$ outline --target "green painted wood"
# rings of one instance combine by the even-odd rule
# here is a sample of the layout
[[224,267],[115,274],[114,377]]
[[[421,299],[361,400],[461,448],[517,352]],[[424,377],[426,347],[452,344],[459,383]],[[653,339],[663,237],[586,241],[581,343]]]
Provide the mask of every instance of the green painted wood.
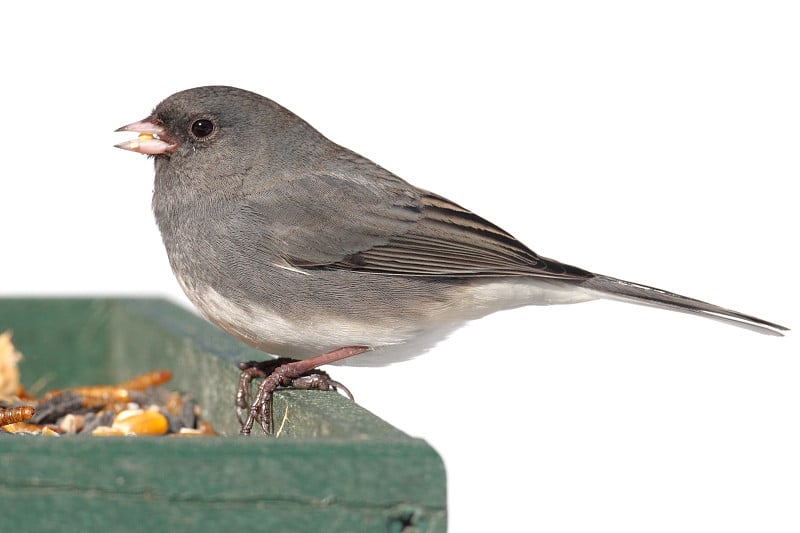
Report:
[[[255,431],[252,437],[186,438],[57,438],[6,436],[0,437],[0,497],[4,503],[3,526],[10,530],[65,531],[110,530],[230,530],[247,527],[280,531],[400,531],[413,524],[411,531],[444,531],[446,527],[445,472],[440,457],[423,440],[411,438],[340,395],[315,391],[282,391],[276,395],[275,418],[286,418],[281,439],[267,438]],[[174,374],[172,387],[190,392],[204,408],[204,416],[218,429],[235,436],[237,426],[232,405],[237,376],[236,361],[264,358],[191,313],[160,299],[0,299],[0,330],[13,329],[15,345],[26,355],[21,370],[26,387],[42,376],[49,376],[47,388],[118,381],[155,368],[169,368]]]

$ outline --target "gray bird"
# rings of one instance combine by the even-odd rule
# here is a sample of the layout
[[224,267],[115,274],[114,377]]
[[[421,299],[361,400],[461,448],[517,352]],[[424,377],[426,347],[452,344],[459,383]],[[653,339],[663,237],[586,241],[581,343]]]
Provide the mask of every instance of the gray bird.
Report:
[[152,205],[173,272],[184,292],[205,317],[236,338],[263,351],[301,359],[279,367],[261,383],[241,432],[247,434],[257,418],[264,428],[273,389],[321,365],[352,357],[353,364],[383,364],[417,355],[467,321],[501,310],[527,305],[562,304],[609,298],[706,316],[768,334],[781,335],[785,327],[755,317],[651,287],[597,274],[538,255],[506,231],[439,195],[415,187],[371,161],[330,141],[294,113],[257,94],[232,87],[208,86],[176,93],[159,104],[149,117],[118,129],[141,134],[117,147],[155,156],[155,185]]

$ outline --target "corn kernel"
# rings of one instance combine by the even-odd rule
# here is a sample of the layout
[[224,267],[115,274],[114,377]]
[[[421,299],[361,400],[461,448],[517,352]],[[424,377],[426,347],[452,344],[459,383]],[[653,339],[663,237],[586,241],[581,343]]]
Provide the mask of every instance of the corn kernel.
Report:
[[135,410],[126,410],[119,413],[112,424],[112,428],[118,429],[127,434],[140,435],[164,435],[168,430],[168,421],[165,416],[158,412],[153,411]]

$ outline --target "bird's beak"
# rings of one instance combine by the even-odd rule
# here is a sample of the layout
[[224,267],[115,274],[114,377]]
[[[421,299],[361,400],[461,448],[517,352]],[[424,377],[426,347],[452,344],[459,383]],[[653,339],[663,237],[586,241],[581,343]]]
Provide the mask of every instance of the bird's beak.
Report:
[[158,155],[171,153],[177,149],[179,144],[171,140],[167,135],[166,129],[162,126],[158,120],[152,117],[147,118],[127,125],[119,128],[114,131],[121,132],[135,132],[139,133],[138,138],[123,142],[115,145],[115,147],[149,155]]

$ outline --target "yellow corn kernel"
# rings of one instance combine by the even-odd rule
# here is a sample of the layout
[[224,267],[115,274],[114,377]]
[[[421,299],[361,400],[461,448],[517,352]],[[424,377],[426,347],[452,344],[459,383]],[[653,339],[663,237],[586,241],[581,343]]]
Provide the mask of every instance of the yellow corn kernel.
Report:
[[118,429],[127,434],[140,435],[164,435],[168,430],[168,422],[165,416],[160,413],[155,411],[133,410],[126,410],[119,413],[112,424],[112,428]]

